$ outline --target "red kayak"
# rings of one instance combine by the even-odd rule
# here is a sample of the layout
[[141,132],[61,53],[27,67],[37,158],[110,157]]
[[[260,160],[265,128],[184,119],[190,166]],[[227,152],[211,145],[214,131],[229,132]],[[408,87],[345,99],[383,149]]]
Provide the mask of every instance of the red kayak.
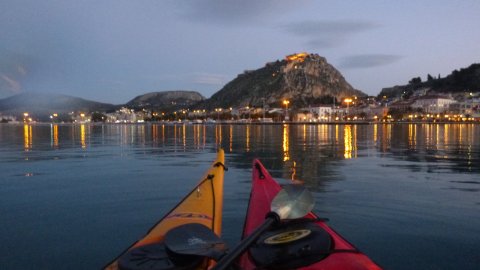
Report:
[[[312,212],[302,218],[284,221],[261,235],[253,246],[241,256],[238,262],[240,269],[321,269],[330,270],[334,269],[343,270],[380,269],[380,267],[332,229],[321,219]],[[243,240],[265,221],[266,214],[270,212],[271,201],[281,189],[280,185],[274,180],[258,159],[253,161],[252,187],[242,238]]]

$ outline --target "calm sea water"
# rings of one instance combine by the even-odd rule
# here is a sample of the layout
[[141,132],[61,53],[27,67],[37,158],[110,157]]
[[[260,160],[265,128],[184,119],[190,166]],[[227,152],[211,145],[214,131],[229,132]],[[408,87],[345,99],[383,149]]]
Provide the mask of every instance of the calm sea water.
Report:
[[250,189],[252,158],[260,158],[276,179],[285,184],[292,179],[303,181],[315,193],[317,214],[330,219],[330,225],[374,260],[387,269],[479,269],[480,258],[480,126],[471,124],[323,125],[43,125],[16,125],[2,124],[0,130],[0,269],[99,269],[143,234],[183,196],[192,188],[213,160],[218,147],[225,148],[228,170],[225,175],[224,237],[231,247],[238,242]]

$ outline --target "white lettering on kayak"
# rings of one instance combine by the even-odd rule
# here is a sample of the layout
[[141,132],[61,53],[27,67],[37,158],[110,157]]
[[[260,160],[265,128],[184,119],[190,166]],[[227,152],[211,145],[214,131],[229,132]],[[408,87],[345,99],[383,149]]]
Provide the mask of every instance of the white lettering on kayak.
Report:
[[188,239],[188,245],[192,246],[196,245],[205,244],[208,242],[205,242],[205,241],[201,239],[196,237],[193,237]]

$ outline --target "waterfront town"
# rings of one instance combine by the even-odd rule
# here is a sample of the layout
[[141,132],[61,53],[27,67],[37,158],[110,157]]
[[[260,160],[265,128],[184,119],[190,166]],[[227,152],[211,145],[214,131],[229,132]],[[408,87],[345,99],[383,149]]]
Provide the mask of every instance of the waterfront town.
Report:
[[36,119],[35,115],[29,112],[23,112],[23,118],[10,115],[0,115],[0,122],[5,123],[36,123],[40,122],[63,123],[87,123],[92,122],[115,123],[136,123],[153,122],[198,124],[203,123],[282,123],[286,122],[295,123],[324,123],[347,122],[403,122],[407,121],[432,122],[480,122],[480,92],[464,92],[460,94],[425,94],[426,91],[418,90],[407,98],[373,97],[345,97],[339,102],[332,104],[312,105],[308,107],[297,108],[291,107],[288,98],[281,101],[282,107],[275,108],[266,106],[262,107],[218,108],[211,110],[185,108],[173,111],[166,111],[123,107],[112,112],[87,112],[75,111],[64,114],[52,113],[49,117],[50,121],[40,121]]

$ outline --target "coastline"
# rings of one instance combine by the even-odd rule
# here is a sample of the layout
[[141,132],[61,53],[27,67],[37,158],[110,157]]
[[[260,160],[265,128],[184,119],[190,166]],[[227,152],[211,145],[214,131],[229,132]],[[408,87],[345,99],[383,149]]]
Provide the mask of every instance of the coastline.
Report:
[[64,125],[62,126],[71,125],[84,125],[86,124],[95,126],[96,125],[169,125],[240,125],[363,125],[384,124],[388,124],[392,125],[397,124],[480,124],[480,121],[471,120],[467,121],[394,121],[369,121],[362,120],[358,121],[333,121],[311,122],[296,122],[292,121],[284,122],[254,122],[256,121],[248,122],[227,121],[207,122],[195,122],[185,121],[181,122],[177,121],[160,121],[136,122],[115,123],[105,122],[73,122],[69,123],[35,122],[24,123],[24,122],[12,122],[0,124],[0,126],[5,125]]

